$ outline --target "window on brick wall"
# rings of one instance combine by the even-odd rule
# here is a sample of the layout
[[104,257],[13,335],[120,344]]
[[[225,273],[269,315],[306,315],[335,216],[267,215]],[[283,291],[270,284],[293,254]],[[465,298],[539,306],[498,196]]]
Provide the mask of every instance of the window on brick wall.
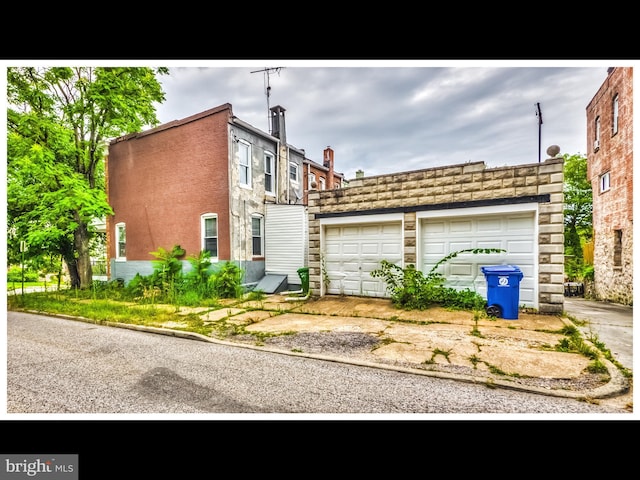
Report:
[[122,261],[126,260],[126,226],[124,222],[116,224],[115,228],[116,246],[116,260]]
[[601,125],[600,118],[598,115],[595,120],[595,124],[594,129],[595,133],[594,140],[594,151],[599,149],[600,147],[600,131]]
[[217,261],[218,253],[218,243],[217,220],[217,215],[210,213],[201,216],[201,250],[209,252],[211,260]]
[[316,176],[315,173],[309,173],[308,178],[308,188],[310,191],[313,187],[314,189],[313,183],[316,183],[315,188],[317,188]]
[[600,176],[599,182],[600,184],[600,191],[601,193],[609,190],[610,188],[610,172],[606,172]]
[[618,95],[616,94],[613,99],[612,112],[613,117],[612,122],[612,134],[615,135],[618,131],[619,106],[618,99],[619,101]]
[[321,190],[325,190],[326,188],[326,181],[324,177],[320,177],[319,182],[320,180],[319,189]]
[[618,267],[622,266],[622,230],[614,230],[614,240],[613,259],[614,267]]

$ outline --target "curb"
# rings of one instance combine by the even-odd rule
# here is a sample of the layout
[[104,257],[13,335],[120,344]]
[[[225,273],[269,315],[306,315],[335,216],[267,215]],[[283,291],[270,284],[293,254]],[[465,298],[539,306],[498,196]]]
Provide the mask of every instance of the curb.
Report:
[[412,374],[459,381],[475,384],[483,384],[490,388],[501,388],[538,394],[586,401],[596,399],[612,398],[629,392],[630,384],[628,380],[615,365],[605,358],[601,359],[607,368],[611,379],[605,385],[589,390],[576,391],[556,389],[550,389],[516,384],[508,381],[487,377],[483,378],[465,375],[395,366],[375,362],[361,361],[320,354],[308,354],[273,348],[228,341],[217,339],[193,332],[115,322],[101,322],[82,317],[27,310],[28,313],[43,315],[95,324],[169,336],[223,345],[250,349],[265,352],[321,360]]

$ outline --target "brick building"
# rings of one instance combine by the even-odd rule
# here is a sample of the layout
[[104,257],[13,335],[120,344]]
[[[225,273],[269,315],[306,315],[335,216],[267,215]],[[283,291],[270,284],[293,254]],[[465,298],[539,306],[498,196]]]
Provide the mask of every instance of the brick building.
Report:
[[[305,194],[307,181],[304,169],[309,163],[304,151],[287,144],[284,110],[281,106],[271,108],[272,134],[262,131],[234,116],[231,104],[224,104],[183,119],[170,122],[149,130],[116,138],[110,143],[107,161],[107,195],[115,214],[106,219],[109,277],[127,282],[138,273],[145,276],[153,272],[154,251],[162,247],[169,252],[177,244],[185,250],[184,270],[191,268],[187,258],[208,249],[213,265],[226,261],[236,262],[244,272],[244,284],[257,284],[267,273],[277,273],[299,284],[297,269],[306,265],[307,237]],[[334,174],[332,166],[324,170]]]
[[596,299],[630,305],[633,303],[633,69],[629,67],[613,67],[608,69],[608,75],[600,88],[586,108],[588,152],[587,157],[587,174],[592,186],[593,198],[594,270],[593,294]]

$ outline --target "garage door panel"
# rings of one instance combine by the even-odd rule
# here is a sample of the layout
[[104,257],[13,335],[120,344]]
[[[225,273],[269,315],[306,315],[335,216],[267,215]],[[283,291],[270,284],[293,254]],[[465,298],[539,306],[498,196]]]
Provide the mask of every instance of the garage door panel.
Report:
[[508,253],[525,253],[529,254],[533,252],[534,246],[533,242],[530,240],[508,240],[506,245],[506,249]]
[[503,230],[502,225],[500,220],[496,221],[496,219],[488,219],[484,220],[480,219],[476,221],[476,231],[480,233],[487,234],[499,234]]
[[424,232],[427,233],[431,233],[436,234],[445,232],[445,224],[443,221],[439,221],[435,220],[437,221],[430,222],[425,226],[424,227]]
[[385,255],[391,255],[395,257],[397,257],[401,256],[401,245],[396,242],[392,243],[386,242],[382,244],[382,254]]
[[468,220],[462,221],[452,221],[449,225],[449,231],[452,233],[471,233],[473,226],[472,222]]
[[448,274],[452,276],[462,276],[471,277],[474,273],[474,269],[472,264],[467,263],[465,264],[451,264],[449,269]]
[[476,248],[491,249],[504,249],[503,242],[500,238],[495,240],[478,240],[476,243]]
[[472,248],[473,243],[470,241],[452,241],[450,244],[451,251],[455,251],[464,250]]
[[370,255],[372,254],[378,256],[379,253],[381,249],[381,245],[378,243],[362,243],[360,246],[360,253],[363,255]]
[[529,218],[523,217],[506,217],[507,228],[509,232],[518,233],[525,233],[531,231],[531,223]]

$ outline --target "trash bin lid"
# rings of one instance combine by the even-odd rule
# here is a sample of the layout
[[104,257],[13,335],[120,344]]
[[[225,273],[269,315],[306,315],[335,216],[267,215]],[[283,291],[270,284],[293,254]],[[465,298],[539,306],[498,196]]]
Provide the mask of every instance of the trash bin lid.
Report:
[[484,274],[503,274],[518,273],[522,273],[518,266],[510,265],[494,265],[492,266],[482,266],[481,269]]

